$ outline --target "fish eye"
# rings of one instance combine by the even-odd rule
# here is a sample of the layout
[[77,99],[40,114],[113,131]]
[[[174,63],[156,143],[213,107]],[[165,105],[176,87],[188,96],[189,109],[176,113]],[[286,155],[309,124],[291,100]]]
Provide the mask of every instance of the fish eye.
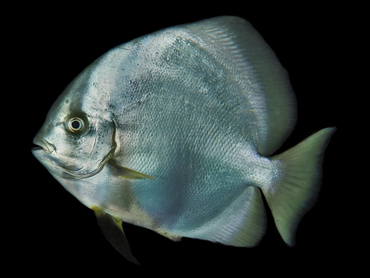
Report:
[[73,117],[75,118],[71,118],[68,123],[68,127],[72,133],[77,133],[83,130],[84,126],[84,122],[81,118]]

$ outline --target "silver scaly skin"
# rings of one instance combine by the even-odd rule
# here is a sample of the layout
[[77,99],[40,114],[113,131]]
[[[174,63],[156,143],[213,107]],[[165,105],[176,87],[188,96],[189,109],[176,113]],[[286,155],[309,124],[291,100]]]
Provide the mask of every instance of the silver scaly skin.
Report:
[[[261,240],[266,228],[265,211],[262,198],[263,193],[273,214],[278,230],[287,244],[293,245],[295,230],[301,218],[312,206],[319,191],[323,153],[335,128],[321,130],[293,148],[280,155],[272,156],[293,130],[296,120],[295,98],[286,72],[271,49],[247,21],[235,17],[219,17],[190,24],[177,26],[156,32],[116,47],[99,58],[74,79],[51,108],[44,125],[33,142],[41,147],[33,150],[35,156],[65,188],[86,206],[94,210],[103,231],[113,245],[120,245],[119,240],[109,238],[107,229],[120,229],[124,243],[126,239],[120,226],[121,221],[148,228],[174,240],[179,240],[183,237],[198,238],[235,246],[254,246]],[[115,246],[129,260],[136,262],[132,255]]]

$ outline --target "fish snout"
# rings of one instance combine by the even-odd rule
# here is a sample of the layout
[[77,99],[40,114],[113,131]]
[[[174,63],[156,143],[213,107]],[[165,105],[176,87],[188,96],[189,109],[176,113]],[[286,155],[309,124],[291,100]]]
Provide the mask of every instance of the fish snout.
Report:
[[38,146],[32,149],[35,151],[36,150],[42,149],[48,154],[49,154],[56,150],[56,149],[55,145],[54,145],[46,140],[46,139],[41,138],[38,136],[36,136],[33,141],[33,145],[34,144]]

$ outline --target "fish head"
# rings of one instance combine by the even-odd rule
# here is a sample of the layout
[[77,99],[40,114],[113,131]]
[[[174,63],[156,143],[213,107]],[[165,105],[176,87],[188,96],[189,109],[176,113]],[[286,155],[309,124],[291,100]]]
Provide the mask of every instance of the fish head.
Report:
[[111,116],[104,106],[104,97],[98,97],[96,93],[93,93],[89,82],[80,77],[73,81],[59,97],[52,106],[42,127],[34,138],[33,143],[38,146],[32,150],[34,155],[48,170],[52,175],[68,179],[80,179],[92,176],[99,172],[113,155],[116,145],[114,138],[115,132],[115,126]]

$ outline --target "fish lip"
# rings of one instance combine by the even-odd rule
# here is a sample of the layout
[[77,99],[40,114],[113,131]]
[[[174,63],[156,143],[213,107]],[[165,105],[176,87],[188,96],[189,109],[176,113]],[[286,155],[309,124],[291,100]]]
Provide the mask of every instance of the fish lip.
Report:
[[37,146],[33,148],[32,147],[32,151],[36,151],[43,150],[46,152],[44,153],[50,154],[54,151],[56,151],[56,149],[55,145],[51,144],[51,143],[44,139],[40,139],[36,137],[33,141],[33,145],[34,144]]

